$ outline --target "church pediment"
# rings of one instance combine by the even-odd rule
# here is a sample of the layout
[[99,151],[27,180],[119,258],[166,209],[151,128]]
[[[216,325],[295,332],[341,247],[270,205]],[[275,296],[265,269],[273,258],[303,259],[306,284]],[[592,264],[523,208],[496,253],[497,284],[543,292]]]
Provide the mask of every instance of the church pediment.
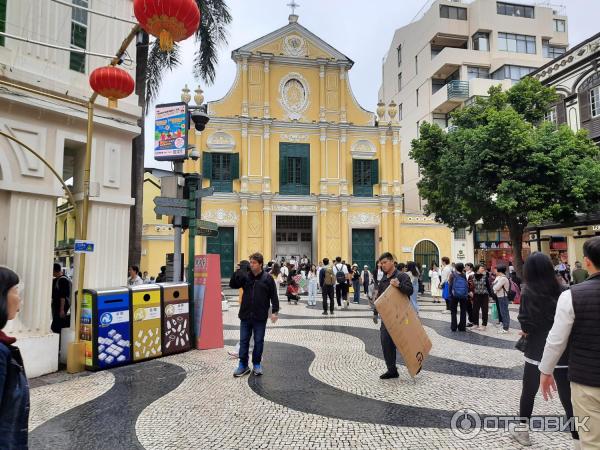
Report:
[[351,66],[353,61],[311,32],[296,22],[290,22],[289,24],[250,43],[232,52],[233,59],[238,59],[240,56],[252,54],[271,54],[277,57],[299,58],[313,60],[321,59],[330,60],[334,60],[338,62],[344,62]]

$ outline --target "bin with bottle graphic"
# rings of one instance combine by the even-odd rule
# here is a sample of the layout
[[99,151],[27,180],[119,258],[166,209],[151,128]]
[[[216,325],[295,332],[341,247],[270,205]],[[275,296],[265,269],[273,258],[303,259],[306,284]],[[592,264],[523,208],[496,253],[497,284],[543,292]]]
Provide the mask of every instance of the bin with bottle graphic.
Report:
[[132,305],[132,343],[133,361],[137,361],[160,357],[162,352],[161,347],[161,290],[159,285],[153,284],[135,286],[130,288]]
[[163,355],[167,355],[186,351],[191,348],[189,311],[190,313],[189,300],[189,284],[179,282],[177,283],[161,283],[162,299],[162,351]]
[[95,290],[88,289],[84,290],[81,313],[80,339],[85,345],[85,364],[87,369],[94,370],[100,370],[130,363],[131,359],[131,333],[130,296],[128,288],[111,288],[107,289]]

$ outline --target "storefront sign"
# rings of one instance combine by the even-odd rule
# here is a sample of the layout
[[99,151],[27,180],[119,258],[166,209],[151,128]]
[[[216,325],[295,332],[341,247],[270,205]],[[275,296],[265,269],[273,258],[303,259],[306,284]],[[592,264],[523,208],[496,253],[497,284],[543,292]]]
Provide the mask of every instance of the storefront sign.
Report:
[[154,148],[154,158],[157,160],[163,160],[172,161],[185,159],[187,146],[188,118],[187,103],[176,103],[157,105],[156,110]]
[[592,231],[600,231],[600,225],[592,225]]

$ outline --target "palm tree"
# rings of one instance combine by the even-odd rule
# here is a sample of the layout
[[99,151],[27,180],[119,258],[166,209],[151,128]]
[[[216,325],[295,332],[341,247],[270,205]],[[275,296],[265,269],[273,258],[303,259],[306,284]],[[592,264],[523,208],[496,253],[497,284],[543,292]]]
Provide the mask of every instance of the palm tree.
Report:
[[[132,209],[130,224],[129,255],[129,264],[139,265],[141,257],[141,241],[143,221],[143,189],[144,167],[144,118],[148,111],[148,107],[156,100],[164,77],[167,71],[171,71],[180,65],[181,61],[180,47],[176,42],[171,52],[164,52],[160,50],[157,39],[149,45],[148,35],[143,31],[142,39],[138,40],[137,53],[136,81],[137,91],[144,114],[139,123],[141,134],[134,139],[132,145],[132,197],[137,200]],[[216,75],[217,53],[218,45],[227,44],[227,25],[231,23],[232,17],[224,0],[195,0],[201,12],[201,22],[194,36],[197,46],[194,56],[193,76],[197,79],[201,79],[207,84],[213,84]]]

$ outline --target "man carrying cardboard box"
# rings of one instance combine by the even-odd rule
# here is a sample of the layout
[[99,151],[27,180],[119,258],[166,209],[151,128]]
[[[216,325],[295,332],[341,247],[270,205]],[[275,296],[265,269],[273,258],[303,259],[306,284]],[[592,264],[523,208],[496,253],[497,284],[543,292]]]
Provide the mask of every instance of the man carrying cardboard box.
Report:
[[[383,279],[379,282],[376,299],[391,285],[397,288],[408,297],[413,293],[413,287],[410,279],[407,273],[398,271],[394,264],[394,259],[391,253],[385,252],[379,258],[379,262],[384,274]],[[383,321],[381,322],[380,334],[382,349],[387,368],[386,372],[379,377],[382,379],[398,378],[399,374],[396,365],[396,347]]]

